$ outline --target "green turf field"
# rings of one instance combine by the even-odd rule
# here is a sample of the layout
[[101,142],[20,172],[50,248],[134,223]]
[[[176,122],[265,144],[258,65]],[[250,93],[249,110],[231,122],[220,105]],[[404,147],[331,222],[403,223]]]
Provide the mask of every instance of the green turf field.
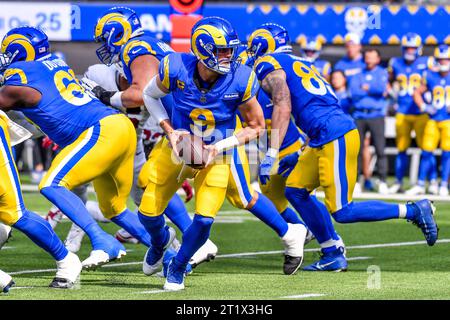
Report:
[[[299,272],[293,276],[283,276],[282,268],[281,242],[271,230],[249,214],[225,204],[212,230],[211,238],[219,246],[219,256],[215,261],[200,265],[186,280],[186,291],[176,293],[162,292],[163,278],[147,277],[141,272],[141,262],[146,249],[140,245],[126,245],[130,251],[122,261],[113,263],[94,272],[82,272],[80,285],[74,290],[59,290],[47,288],[54,274],[55,265],[50,257],[19,232],[14,232],[14,236],[0,253],[0,269],[12,274],[17,286],[7,295],[0,295],[0,300],[13,299],[266,299],[270,300],[279,299],[450,299],[450,203],[436,203],[441,242],[431,248],[425,245],[420,230],[405,221],[394,221],[336,226],[348,246],[349,271],[344,273],[315,273]],[[48,203],[37,193],[24,193],[28,208],[41,213],[48,211]],[[312,242],[307,248],[304,264],[310,264],[319,257]],[[64,239],[70,226],[70,222],[62,222],[56,232]],[[86,238],[79,255],[81,259],[87,258],[90,249],[89,243]],[[105,224],[103,228],[112,233],[118,229],[114,224]],[[372,244],[392,244],[373,248]],[[354,246],[367,246],[362,248],[351,248]]]

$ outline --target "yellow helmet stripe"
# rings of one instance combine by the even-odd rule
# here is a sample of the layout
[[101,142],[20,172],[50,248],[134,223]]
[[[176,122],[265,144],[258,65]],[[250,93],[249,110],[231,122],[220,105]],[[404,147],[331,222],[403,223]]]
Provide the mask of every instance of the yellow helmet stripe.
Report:
[[135,41],[130,41],[125,47],[123,51],[123,58],[124,62],[128,67],[129,65],[130,58],[129,54],[132,49],[138,46],[141,46],[146,48],[151,54],[156,56],[156,52],[152,49],[151,45],[144,41],[138,40],[133,40]]
[[23,46],[26,51],[27,54],[26,61],[33,61],[35,58],[35,51],[32,45],[27,37],[23,35],[17,34],[12,34],[5,38],[3,42],[2,43],[1,51],[4,53],[9,45],[13,43],[17,43]]
[[252,42],[255,38],[259,36],[265,38],[268,43],[268,51],[265,53],[271,53],[275,51],[275,41],[269,31],[265,29],[257,29],[251,34],[248,40],[248,47],[250,47]]
[[106,23],[109,22],[109,19],[114,17],[119,18],[124,17],[119,13],[110,13],[106,15],[102,17],[101,17],[97,23],[95,30],[95,38],[99,37],[102,35],[103,31],[103,29]]
[[201,59],[207,59],[208,57],[203,55],[199,52],[197,46],[195,45],[198,37],[199,36],[203,34],[208,34],[213,38],[214,42],[217,46],[226,46],[227,44],[226,40],[222,33],[216,27],[208,25],[203,25],[196,29],[192,37],[192,47],[195,55],[199,57]]
[[132,29],[130,23],[126,20],[122,14],[118,13],[111,13],[101,17],[96,26],[95,33],[95,38],[100,37],[103,33],[103,29],[105,25],[109,22],[117,22],[121,24],[124,30],[124,33],[121,39],[120,39],[116,42],[112,44],[117,45],[122,45],[126,43],[131,35],[131,31]]

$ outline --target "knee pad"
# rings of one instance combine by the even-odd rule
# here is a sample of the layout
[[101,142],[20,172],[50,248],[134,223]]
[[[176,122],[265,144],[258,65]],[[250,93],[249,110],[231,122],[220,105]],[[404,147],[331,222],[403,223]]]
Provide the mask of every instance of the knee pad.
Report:
[[285,195],[288,200],[290,201],[301,200],[306,200],[310,197],[310,193],[307,189],[303,188],[298,188],[286,187],[285,191]]

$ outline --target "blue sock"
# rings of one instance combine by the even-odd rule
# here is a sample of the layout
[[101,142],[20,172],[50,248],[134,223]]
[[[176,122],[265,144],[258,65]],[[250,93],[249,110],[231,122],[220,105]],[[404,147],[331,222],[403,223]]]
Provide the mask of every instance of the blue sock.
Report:
[[206,242],[209,237],[211,228],[214,221],[213,218],[201,216],[196,214],[191,225],[190,226],[183,235],[183,241],[178,253],[175,259],[177,264],[185,267],[191,258],[200,247]]
[[350,203],[349,205],[334,213],[333,212],[333,216],[336,221],[340,223],[347,223],[362,222],[381,221],[391,219],[399,219],[399,204],[392,204],[379,201],[364,201],[362,202],[354,203]]
[[430,161],[429,176],[429,181],[436,181],[438,177],[438,171],[436,157],[431,153]]
[[395,171],[396,179],[397,183],[401,184],[406,171],[406,169],[408,165],[408,160],[409,160],[406,152],[399,152],[396,158],[395,167]]
[[140,221],[137,214],[130,211],[130,210],[126,209],[126,210],[117,216],[112,218],[111,220],[118,225],[124,229],[134,237],[146,246],[150,247],[151,243],[151,239],[149,234],[144,227]]
[[288,223],[295,224],[302,224],[304,225],[303,221],[302,221],[297,213],[292,209],[288,207],[281,213],[281,217]]
[[169,235],[168,228],[166,225],[165,220],[163,215],[153,217],[144,215],[138,211],[138,216],[140,221],[145,228],[149,234],[151,238],[151,245],[160,248],[164,247],[168,240]]
[[164,213],[180,230],[183,233],[188,229],[192,222],[192,221],[183,202],[179,196],[176,193],[169,202],[167,207],[164,212]]
[[258,199],[252,208],[248,209],[252,214],[262,221],[276,232],[281,238],[285,235],[288,229],[287,223],[280,215],[275,206],[267,197],[262,194],[258,193]]
[[448,181],[450,173],[450,151],[443,151],[442,156],[442,162],[441,164],[442,168],[442,172],[441,177],[442,178],[441,185],[444,186],[448,186]]
[[80,198],[66,188],[57,186],[57,187],[52,186],[41,189],[41,193],[51,202],[59,208],[66,216],[83,230],[87,234],[90,239],[94,250],[106,234],[91,216]]
[[[334,229],[333,225],[330,226],[322,211],[323,209],[320,202],[310,196],[310,193],[305,189],[287,187],[285,191],[286,197],[300,215],[307,226],[315,236],[318,242],[322,245],[326,243],[330,243],[330,245],[323,249],[324,252],[337,250],[334,244],[333,234],[330,232],[330,228]],[[325,213],[329,216],[328,212]]]
[[32,241],[51,255],[57,262],[63,259],[67,256],[68,252],[63,243],[58,237],[51,227],[48,222],[36,214],[28,210],[24,210],[22,217],[12,226],[19,230],[28,236]]
[[311,196],[312,201],[315,202],[316,206],[319,208],[326,225],[328,229],[328,231],[334,241],[340,239],[334,227],[333,222],[331,218],[331,215],[324,204],[318,200],[316,196]]

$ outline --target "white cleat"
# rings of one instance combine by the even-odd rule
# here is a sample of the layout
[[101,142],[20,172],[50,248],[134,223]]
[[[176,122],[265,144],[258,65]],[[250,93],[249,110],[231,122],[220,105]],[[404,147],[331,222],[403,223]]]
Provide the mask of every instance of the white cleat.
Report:
[[108,253],[102,250],[95,250],[91,251],[90,256],[82,262],[83,269],[90,270],[94,270],[99,267],[108,263],[113,260],[119,259],[126,255],[126,251],[120,250],[118,256],[114,259],[110,259]]
[[413,187],[405,192],[406,195],[421,195],[425,194],[425,188],[422,186],[417,185]]
[[303,261],[303,253],[305,241],[307,234],[307,230],[305,226],[301,224],[292,224],[288,223],[288,230],[284,236],[281,239],[284,245],[285,251],[285,259],[283,267],[283,272],[287,275],[291,275],[295,273],[300,267]]
[[5,293],[9,292],[9,289],[15,284],[10,275],[0,270],[0,293]]
[[442,196],[448,196],[449,194],[449,190],[447,186],[441,186],[439,189],[439,195]]
[[198,266],[200,264],[204,262],[208,262],[214,259],[216,256],[218,252],[218,248],[212,241],[208,239],[203,246],[198,249],[192,257],[189,262],[192,266],[194,268]]
[[12,229],[11,227],[0,223],[0,249],[3,247],[10,237],[11,235]]
[[139,244],[139,240],[138,240],[125,230],[124,229],[120,229],[116,232],[115,237],[116,239],[122,243]]
[[56,206],[53,206],[49,211],[46,216],[45,218],[50,225],[52,229],[56,229],[55,228],[61,221],[64,215],[63,214]]
[[170,247],[176,236],[176,234],[175,230],[171,227],[170,226],[168,230],[169,232],[169,240],[168,242],[163,249],[164,249],[160,259],[155,263],[151,265],[147,263],[147,257],[151,250],[151,248],[148,249],[144,257],[143,264],[143,273],[148,276],[150,276],[156,273],[162,269],[162,264],[164,255],[166,250]]
[[353,193],[353,195],[360,195],[362,192],[362,188],[360,183],[358,181],[355,185]]
[[400,192],[402,188],[402,185],[398,183],[396,183],[392,185],[388,190],[388,194],[396,194]]
[[78,256],[71,252],[69,252],[67,256],[62,260],[57,262],[57,272],[55,277],[50,285],[50,287],[54,288],[67,289],[73,288],[75,284],[76,284],[82,269],[82,264],[79,259]]
[[432,181],[434,182],[431,182],[428,188],[428,193],[434,195],[438,195],[439,193],[439,186],[437,182],[436,181]]
[[64,243],[66,248],[71,252],[76,253],[80,250],[82,241],[85,234],[83,230],[78,226],[76,224],[72,224],[71,228]]
[[176,283],[169,283],[166,279],[165,285],[164,283],[163,289],[167,291],[180,291],[185,289],[184,282],[180,284]]
[[389,193],[389,189],[386,183],[384,182],[380,182],[378,186],[378,192],[383,195],[387,195]]

